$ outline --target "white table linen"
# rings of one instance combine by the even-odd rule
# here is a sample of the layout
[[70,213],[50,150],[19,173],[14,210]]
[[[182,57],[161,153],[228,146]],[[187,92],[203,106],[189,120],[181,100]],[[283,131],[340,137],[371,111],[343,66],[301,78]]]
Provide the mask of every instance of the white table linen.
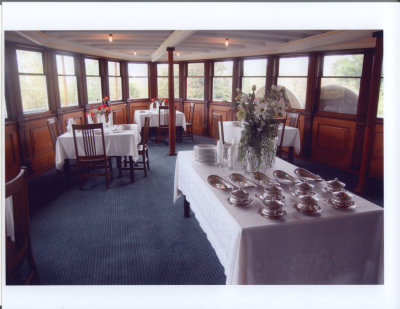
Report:
[[[136,110],[134,116],[134,122],[139,126],[140,130],[144,125],[144,120],[146,116],[150,116],[150,127],[158,127],[159,119],[159,111],[149,110]],[[185,114],[177,110],[176,111],[176,126],[178,127],[182,127],[185,132],[186,129],[186,123]],[[168,123],[163,123],[164,119],[164,115],[161,116],[161,121],[162,121],[161,125],[167,124]]]
[[[130,129],[122,129],[118,132],[114,132],[108,128],[104,129],[104,134],[105,148],[107,156],[132,156],[133,160],[137,161],[139,157],[137,146],[141,139],[139,128],[137,124],[129,124]],[[76,158],[74,141],[72,132],[67,132],[57,137],[55,160],[57,169],[62,170],[65,159],[72,159]],[[83,149],[83,143],[82,134],[77,134],[78,149],[81,153]],[[96,135],[96,145],[99,149],[99,153],[102,153],[101,135]]]
[[[298,128],[291,127],[289,126],[285,126],[285,130],[283,142],[283,147],[294,147],[295,152],[300,154],[300,136]],[[236,136],[240,141],[242,129],[237,121],[223,121],[224,138],[226,142],[231,143],[232,139]],[[278,140],[280,143],[280,137],[283,130],[279,127],[278,134]]]
[[[225,270],[227,284],[373,284],[380,283],[382,273],[383,219],[383,209],[376,205],[354,195],[357,206],[354,210],[338,210],[333,208],[324,200],[320,199],[319,205],[323,208],[320,216],[308,216],[298,212],[293,206],[296,199],[285,190],[287,216],[281,220],[272,220],[260,216],[257,212],[261,205],[254,195],[254,189],[249,190],[255,203],[249,208],[235,207],[227,203],[228,193],[212,188],[207,182],[207,177],[212,174],[216,174],[227,179],[231,171],[211,165],[203,165],[195,161],[193,151],[178,152],[175,171],[174,194],[174,203],[182,191],[185,196],[198,221],[208,238]],[[271,177],[273,170],[280,169],[293,175],[294,165],[277,158],[274,167],[265,173]]]

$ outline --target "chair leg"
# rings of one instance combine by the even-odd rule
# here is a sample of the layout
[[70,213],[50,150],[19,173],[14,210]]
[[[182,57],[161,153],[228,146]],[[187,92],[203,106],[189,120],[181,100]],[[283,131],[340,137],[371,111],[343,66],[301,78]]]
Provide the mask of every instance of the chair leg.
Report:
[[143,150],[142,155],[143,166],[144,172],[145,177],[147,177],[147,173],[146,160],[146,154],[145,150]]
[[129,160],[130,172],[130,179],[131,183],[134,183],[134,164],[132,156],[129,156]]
[[148,149],[146,149],[146,155],[147,165],[147,169],[150,170],[149,158],[148,153]]
[[111,181],[113,178],[113,170],[112,163],[112,159],[113,158],[109,157],[109,161],[110,175],[110,177]]
[[117,168],[119,171],[119,177],[123,176],[122,175],[122,171],[121,168],[122,166],[121,161],[122,161],[120,156],[118,157],[117,158]]
[[104,163],[105,165],[105,170],[106,184],[106,188],[109,189],[109,178],[108,171],[107,158]]

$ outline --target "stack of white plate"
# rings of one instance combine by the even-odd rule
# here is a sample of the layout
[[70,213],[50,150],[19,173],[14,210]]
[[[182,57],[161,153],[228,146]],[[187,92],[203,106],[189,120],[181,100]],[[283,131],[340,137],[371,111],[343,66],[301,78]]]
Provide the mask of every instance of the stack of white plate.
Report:
[[210,144],[199,144],[194,146],[195,158],[195,160],[201,163],[212,164],[216,163],[217,154],[216,151],[216,145]]

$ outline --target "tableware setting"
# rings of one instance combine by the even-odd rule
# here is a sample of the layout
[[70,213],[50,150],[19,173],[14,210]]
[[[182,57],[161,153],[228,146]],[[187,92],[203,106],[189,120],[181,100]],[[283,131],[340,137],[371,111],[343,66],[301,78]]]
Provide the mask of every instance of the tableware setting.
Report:
[[328,194],[332,194],[334,192],[342,191],[346,185],[346,184],[338,180],[338,178],[336,178],[332,180],[326,182],[326,187],[325,185],[322,189],[322,191]]
[[298,183],[297,183],[292,187],[289,188],[290,192],[296,197],[300,197],[302,195],[316,195],[315,191],[314,190],[315,186],[306,182],[300,182]]
[[269,200],[275,199],[276,200],[282,201],[286,198],[285,197],[282,193],[283,192],[282,188],[278,185],[272,185],[263,188],[263,192],[262,195],[259,196],[264,199]]
[[273,173],[275,180],[281,184],[286,185],[293,185],[297,183],[298,181],[297,179],[285,172],[280,170],[275,170]]
[[212,144],[198,144],[194,146],[195,160],[198,162],[206,164],[215,164],[217,159],[217,156],[216,145]]
[[268,176],[261,172],[253,172],[252,171],[251,176],[255,183],[263,187],[269,186],[272,185],[277,185],[278,183],[274,180],[272,179]]
[[310,182],[314,183],[318,182],[322,182],[324,180],[318,175],[314,174],[307,170],[303,168],[296,168],[294,171],[294,172],[299,179],[305,182]]
[[233,173],[229,175],[229,178],[232,184],[237,187],[242,188],[256,187],[255,183],[251,181],[241,174],[237,173]]
[[233,185],[221,177],[217,175],[209,175],[207,179],[208,183],[213,187],[217,189],[226,191],[230,191],[234,189]]
[[253,203],[253,201],[250,197],[248,192],[244,190],[240,189],[235,189],[231,190],[230,195],[227,200],[228,203],[234,206],[242,207],[246,208],[250,207]]
[[353,199],[353,195],[343,190],[341,191],[337,191],[332,193],[332,198],[329,199],[328,202],[331,206],[337,209],[353,209],[357,206]]
[[284,205],[285,205],[283,201],[278,200],[274,199],[265,199],[257,194],[256,193],[256,197],[262,202],[262,207],[258,210],[258,214],[264,217],[272,219],[279,219],[287,215],[287,212],[283,209]]
[[322,208],[320,207],[318,203],[319,199],[315,196],[310,195],[306,194],[308,195],[303,195],[298,198],[298,202],[294,204],[295,209],[302,213],[309,215],[317,215],[321,213],[322,212]]

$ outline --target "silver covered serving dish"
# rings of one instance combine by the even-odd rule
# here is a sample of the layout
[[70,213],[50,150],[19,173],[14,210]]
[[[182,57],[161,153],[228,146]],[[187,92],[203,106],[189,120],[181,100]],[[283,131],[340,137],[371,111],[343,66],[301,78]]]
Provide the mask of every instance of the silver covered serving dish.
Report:
[[282,188],[278,185],[272,185],[270,186],[264,187],[263,192],[264,193],[260,196],[264,199],[271,200],[273,199],[282,201],[286,198],[285,197],[282,193],[283,192]]
[[268,199],[264,199],[260,196],[256,194],[256,197],[262,202],[262,206],[259,210],[258,212],[261,216],[273,219],[278,219],[284,217],[287,213],[284,209],[283,211],[284,202],[277,200],[273,199],[269,200]]
[[318,204],[319,199],[314,196],[310,195],[303,195],[298,198],[298,202],[293,206],[300,212],[309,215],[316,215],[321,213],[322,209]]
[[338,191],[332,193],[332,197],[328,200],[328,203],[333,207],[339,209],[352,209],[356,207],[356,205],[354,201],[353,200],[353,195],[345,191]]
[[314,186],[313,185],[306,182],[299,182],[301,183],[296,183],[292,188],[291,186],[290,190],[294,196],[298,197],[302,195],[313,195],[317,194],[312,190],[314,190]]
[[239,189],[235,189],[231,191],[230,194],[229,198],[227,200],[229,204],[240,207],[248,207],[252,204],[253,200],[250,197],[248,192],[244,190]]
[[331,180],[326,182],[326,186],[323,189],[324,192],[329,193],[338,192],[343,190],[346,184],[338,180],[338,178],[333,179],[335,180]]

